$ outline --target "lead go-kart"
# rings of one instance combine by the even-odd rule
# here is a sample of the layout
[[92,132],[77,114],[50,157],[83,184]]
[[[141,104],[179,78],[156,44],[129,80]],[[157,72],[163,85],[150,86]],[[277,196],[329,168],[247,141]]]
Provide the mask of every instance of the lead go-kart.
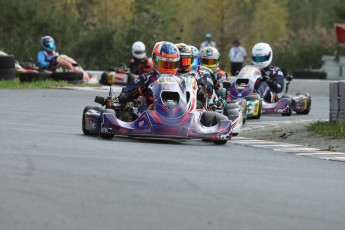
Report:
[[119,103],[110,86],[109,96],[105,98],[97,95],[94,101],[102,106],[88,106],[84,108],[82,118],[82,130],[85,135],[99,135],[105,139],[110,139],[117,135],[140,137],[168,138],[175,139],[195,139],[210,140],[215,144],[222,145],[232,138],[233,122],[226,116],[213,111],[205,111],[196,109],[196,97],[195,90],[196,88],[195,81],[186,81],[181,87],[181,79],[173,75],[162,75],[158,80],[152,83],[149,87],[152,93],[154,99],[154,103],[141,113],[135,112],[138,108],[133,101],[124,105]]
[[18,75],[21,82],[29,82],[33,81],[50,79],[60,81],[58,80],[62,80],[72,82],[97,83],[98,83],[98,80],[89,76],[89,75],[75,60],[70,57],[62,54],[56,57],[51,60],[51,64],[49,70],[44,70],[40,69],[31,61],[18,65],[17,71],[17,75]]
[[273,102],[267,102],[260,97],[260,95],[255,92],[254,85],[257,80],[262,78],[260,70],[254,66],[248,65],[241,69],[241,70],[234,81],[226,86],[228,88],[230,100],[234,100],[238,99],[243,98],[247,100],[247,118],[259,119],[262,113],[277,113],[283,116],[290,116],[294,110],[298,114],[309,114],[311,107],[311,96],[307,93],[304,92],[298,93],[294,96],[287,95],[289,85],[294,78],[290,75],[286,76],[286,86],[284,94],[280,97],[275,92],[273,95]]

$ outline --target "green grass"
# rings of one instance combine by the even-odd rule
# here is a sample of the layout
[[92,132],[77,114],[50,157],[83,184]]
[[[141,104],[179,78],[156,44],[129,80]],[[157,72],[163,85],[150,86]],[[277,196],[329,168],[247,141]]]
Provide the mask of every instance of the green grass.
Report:
[[73,86],[89,86],[96,87],[100,85],[96,84],[91,84],[93,85],[82,83],[76,84],[72,84],[65,81],[44,80],[40,81],[26,82],[20,82],[18,78],[14,80],[0,80],[0,89],[44,89],[56,87]]
[[337,138],[335,139],[345,139],[345,120],[341,121],[334,122],[324,121],[318,121],[311,124],[307,127],[307,130],[317,134],[321,136]]

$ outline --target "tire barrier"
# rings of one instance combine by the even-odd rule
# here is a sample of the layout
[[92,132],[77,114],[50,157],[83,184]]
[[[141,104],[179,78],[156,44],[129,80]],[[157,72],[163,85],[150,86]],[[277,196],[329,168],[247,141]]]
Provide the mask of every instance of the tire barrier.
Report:
[[6,55],[4,56],[0,56],[0,80],[13,80],[16,78],[15,59],[13,55]]

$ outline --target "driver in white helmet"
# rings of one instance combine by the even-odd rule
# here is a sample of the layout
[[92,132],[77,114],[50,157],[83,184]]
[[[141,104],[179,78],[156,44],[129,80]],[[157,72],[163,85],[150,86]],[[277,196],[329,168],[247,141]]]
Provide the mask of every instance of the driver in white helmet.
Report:
[[254,66],[261,69],[262,78],[257,80],[255,84],[255,88],[257,93],[267,102],[273,102],[277,99],[274,97],[272,92],[279,93],[283,91],[284,85],[284,77],[283,73],[281,69],[275,66],[270,65],[272,61],[273,57],[273,53],[271,48],[269,44],[265,43],[259,43],[253,46],[252,53],[252,59]]
[[144,43],[140,41],[136,41],[138,42],[134,42],[132,46],[132,56],[129,62],[129,67],[131,72],[138,75],[150,72],[152,68],[152,60],[146,56],[146,48]]

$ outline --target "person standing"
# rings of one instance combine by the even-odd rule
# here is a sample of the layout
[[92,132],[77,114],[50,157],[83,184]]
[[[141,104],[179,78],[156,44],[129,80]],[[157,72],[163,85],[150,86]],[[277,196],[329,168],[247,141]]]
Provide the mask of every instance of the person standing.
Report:
[[243,65],[243,63],[247,56],[247,53],[244,47],[242,46],[241,45],[238,39],[235,39],[233,42],[233,47],[230,49],[229,54],[230,63],[231,75],[234,76],[240,71]]
[[203,43],[202,41],[199,51],[201,52],[202,49],[206,47],[211,47],[216,48],[216,42],[212,41],[212,37],[213,37],[211,33],[206,33],[205,37],[206,39]]

